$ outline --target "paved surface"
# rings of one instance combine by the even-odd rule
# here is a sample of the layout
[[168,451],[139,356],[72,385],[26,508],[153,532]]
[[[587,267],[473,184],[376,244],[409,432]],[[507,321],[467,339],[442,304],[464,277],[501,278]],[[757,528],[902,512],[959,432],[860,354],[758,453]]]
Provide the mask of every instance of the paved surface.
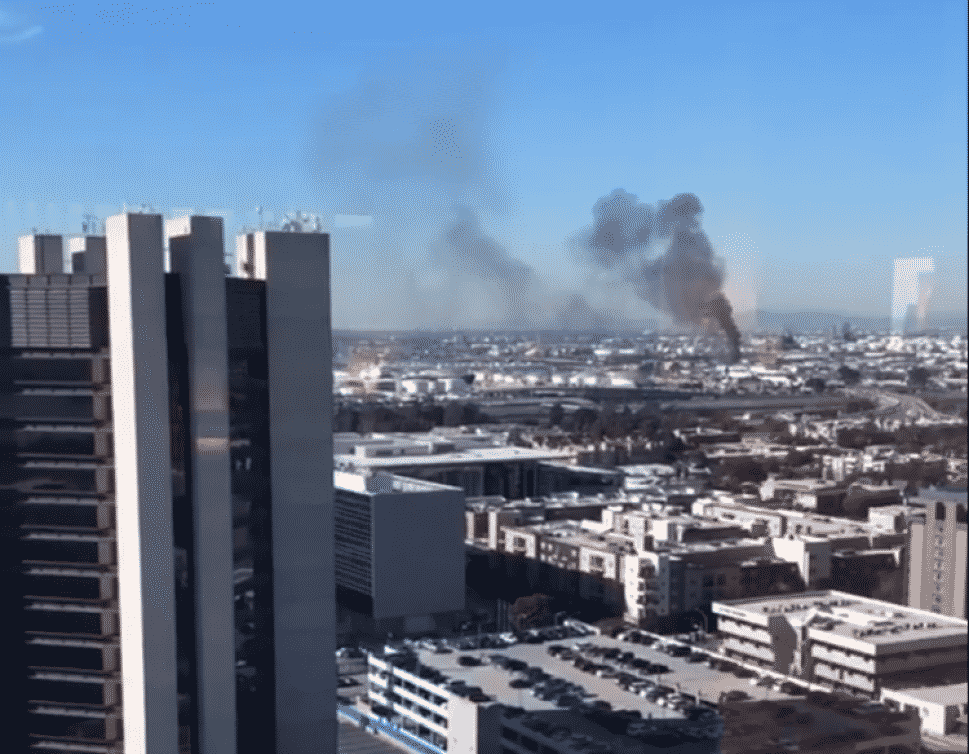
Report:
[[958,752],[964,754],[967,750],[967,736],[950,735],[941,737],[926,733],[922,733],[922,747],[933,754],[945,752]]
[[[688,663],[685,659],[671,657],[653,648],[600,636],[592,636],[581,639],[554,640],[536,644],[518,644],[508,648],[458,651],[448,654],[439,654],[423,651],[419,653],[422,664],[436,668],[452,679],[461,679],[474,686],[478,686],[488,695],[503,703],[520,706],[528,710],[556,710],[554,702],[544,702],[532,696],[529,689],[515,690],[507,685],[517,674],[489,665],[468,668],[457,664],[461,655],[483,656],[498,653],[542,668],[551,675],[577,684],[593,695],[592,699],[607,701],[615,709],[636,709],[646,718],[684,717],[682,713],[667,710],[619,687],[613,679],[602,679],[573,667],[571,662],[549,657],[547,647],[553,644],[571,646],[579,642],[589,641],[598,646],[613,647],[632,652],[636,657],[668,666],[671,672],[653,679],[664,685],[715,703],[721,692],[740,689],[754,699],[790,699],[790,695],[750,685],[749,680],[713,670],[702,663]],[[599,658],[590,658],[593,662],[615,666],[615,662]]]
[[338,754],[399,754],[411,751],[401,745],[395,743],[387,737],[375,736],[364,731],[355,725],[341,720],[339,724],[338,735]]

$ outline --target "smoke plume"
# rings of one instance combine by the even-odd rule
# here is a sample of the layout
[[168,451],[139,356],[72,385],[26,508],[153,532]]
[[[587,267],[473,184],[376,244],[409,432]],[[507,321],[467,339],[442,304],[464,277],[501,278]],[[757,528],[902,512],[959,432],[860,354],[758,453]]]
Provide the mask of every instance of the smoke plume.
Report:
[[537,284],[535,272],[532,267],[510,255],[498,242],[485,233],[474,210],[466,206],[455,206],[453,217],[446,225],[439,239],[432,245],[431,261],[447,273],[452,280],[469,279],[477,281],[497,297],[497,313],[500,325],[510,328],[530,326],[535,318],[534,289]]
[[[705,319],[713,318],[727,337],[732,360],[739,359],[739,332],[733,320],[731,307],[721,290],[724,279],[722,266],[700,224],[703,207],[694,194],[680,194],[667,201],[659,201],[655,207],[639,201],[637,197],[620,188],[596,202],[593,208],[593,225],[574,239],[574,244],[586,258],[604,269],[612,271],[634,287],[640,297],[681,324],[702,325]],[[655,247],[665,243],[665,250],[654,258],[651,253]]]

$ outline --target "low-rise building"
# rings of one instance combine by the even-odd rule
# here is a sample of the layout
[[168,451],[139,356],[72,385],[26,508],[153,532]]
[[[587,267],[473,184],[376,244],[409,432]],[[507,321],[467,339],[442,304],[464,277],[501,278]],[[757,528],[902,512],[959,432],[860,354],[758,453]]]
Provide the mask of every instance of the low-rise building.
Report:
[[850,697],[815,692],[802,699],[787,699],[780,701],[750,701],[722,703],[720,708],[725,728],[721,746],[722,754],[762,754],[781,751],[823,751],[827,754],[917,754],[921,750],[918,717],[908,712],[890,710]]
[[922,732],[937,736],[956,734],[966,735],[967,706],[969,708],[969,684],[963,683],[907,689],[882,689],[881,700],[889,706],[904,711],[917,710],[920,717]]
[[[368,655],[367,695],[372,715],[386,719],[433,751],[499,754],[577,754],[584,751],[605,754],[717,754],[722,727],[718,716],[710,711],[699,717],[659,710],[656,719],[649,720],[651,704],[630,693],[628,701],[636,714],[626,717],[604,713],[579,714],[576,710],[559,707],[554,700],[543,700],[508,685],[514,675],[486,662],[460,666],[452,655],[440,655],[420,649],[386,649]],[[637,722],[640,733],[630,733],[631,722]]]
[[877,696],[883,688],[904,688],[916,685],[965,679],[967,652],[967,621],[837,591],[830,590],[797,593],[789,595],[715,602],[711,610],[718,616],[718,629],[724,637],[722,648],[727,653],[776,671],[855,692]]
[[555,450],[539,450],[505,445],[499,437],[483,432],[453,433],[385,433],[366,435],[355,433],[334,433],[334,468],[347,471],[381,471],[437,483],[461,487],[468,497],[499,495],[512,500],[536,496],[540,485],[540,462],[569,458],[567,453]]

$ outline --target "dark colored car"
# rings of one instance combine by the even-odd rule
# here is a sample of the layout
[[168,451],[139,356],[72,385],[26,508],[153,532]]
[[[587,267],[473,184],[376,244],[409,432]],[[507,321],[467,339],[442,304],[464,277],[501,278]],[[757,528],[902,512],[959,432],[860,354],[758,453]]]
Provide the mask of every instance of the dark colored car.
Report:
[[603,653],[603,657],[607,659],[614,659],[620,656],[620,650],[616,648],[609,648]]
[[547,647],[547,653],[552,656],[555,656],[567,650],[565,646],[558,644],[552,644]]
[[465,667],[472,667],[481,665],[480,659],[474,656],[462,655],[457,658],[459,664]]
[[533,681],[526,679],[520,678],[516,678],[509,681],[509,687],[519,689],[529,688],[535,685]]
[[697,662],[701,662],[705,660],[707,656],[706,654],[698,652],[692,652],[686,657],[687,661],[693,663]]

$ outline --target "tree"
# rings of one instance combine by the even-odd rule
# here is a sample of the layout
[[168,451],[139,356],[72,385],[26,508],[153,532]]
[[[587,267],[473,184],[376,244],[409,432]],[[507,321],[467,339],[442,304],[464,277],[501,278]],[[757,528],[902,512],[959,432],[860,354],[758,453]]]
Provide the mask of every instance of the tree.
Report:
[[846,365],[841,365],[838,370],[838,374],[841,380],[847,385],[854,385],[861,381],[861,375],[860,371],[851,368]]
[[931,372],[924,367],[916,366],[909,370],[908,374],[909,382],[914,386],[918,388],[924,388],[926,384],[931,376]]
[[823,393],[827,384],[824,379],[817,377],[811,377],[805,381],[805,386],[813,392],[817,394]]
[[539,593],[518,598],[510,608],[510,619],[518,631],[546,626],[551,622],[553,597]]
[[551,407],[549,418],[549,426],[561,426],[565,414],[564,409],[561,403],[556,403]]

